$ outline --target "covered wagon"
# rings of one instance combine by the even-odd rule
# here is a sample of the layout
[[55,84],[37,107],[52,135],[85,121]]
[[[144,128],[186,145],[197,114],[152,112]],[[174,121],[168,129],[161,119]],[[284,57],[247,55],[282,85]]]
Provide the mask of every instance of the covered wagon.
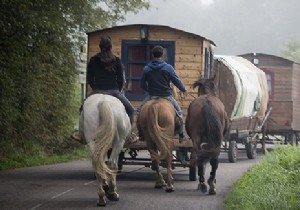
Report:
[[[269,114],[267,111],[267,106],[269,97],[268,94],[268,88],[265,73],[247,60],[238,56],[226,56],[218,55],[220,56],[215,56],[214,69],[216,76],[216,81],[218,88],[218,94],[221,100],[225,104],[225,109],[230,120],[230,127],[226,139],[225,150],[228,145],[228,156],[230,162],[235,162],[237,157],[237,143],[244,143],[246,148],[248,158],[255,158],[256,152],[256,146],[258,133],[261,132],[262,127]],[[229,145],[226,144],[228,140]]]

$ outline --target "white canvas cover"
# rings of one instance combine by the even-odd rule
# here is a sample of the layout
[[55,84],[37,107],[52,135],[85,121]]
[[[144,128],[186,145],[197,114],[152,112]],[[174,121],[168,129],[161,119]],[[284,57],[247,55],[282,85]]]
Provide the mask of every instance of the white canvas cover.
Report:
[[267,84],[266,78],[264,72],[247,60],[241,57],[235,56],[214,56],[218,61],[223,63],[227,68],[231,75],[232,73],[233,82],[236,88],[236,100],[233,109],[231,113],[230,119],[236,119],[244,117],[252,117],[256,116],[263,119],[267,106],[268,99]]

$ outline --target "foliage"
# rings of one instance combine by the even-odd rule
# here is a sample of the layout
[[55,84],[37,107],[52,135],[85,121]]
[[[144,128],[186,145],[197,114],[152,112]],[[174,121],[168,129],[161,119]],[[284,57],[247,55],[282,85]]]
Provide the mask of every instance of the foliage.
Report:
[[4,170],[16,168],[35,166],[42,165],[58,163],[65,162],[76,159],[84,159],[88,157],[88,151],[86,147],[77,148],[77,146],[72,146],[66,150],[65,154],[55,155],[51,155],[47,154],[43,151],[39,150],[36,150],[36,152],[34,156],[20,153],[20,154],[15,155],[14,157],[4,158],[0,159],[0,170]]
[[283,57],[284,57],[298,63],[300,63],[300,36],[299,38],[291,40],[287,45],[282,51],[282,53]]
[[286,147],[277,148],[272,152],[268,153],[261,162],[246,173],[235,185],[233,189],[226,198],[225,203],[225,209],[235,210],[236,209],[264,209],[281,210],[279,209],[294,210],[299,209],[300,205],[300,148],[298,147],[290,145]]
[[80,102],[74,95],[76,88],[76,66],[75,55],[84,39],[82,35],[86,30],[93,30],[112,25],[118,20],[122,19],[125,12],[136,12],[141,8],[149,6],[142,0],[119,1],[115,0],[57,0],[51,1],[39,0],[1,0],[0,11],[0,48],[0,85],[1,91],[0,114],[1,121],[0,126],[0,159],[14,156],[17,153],[33,154],[41,150],[51,155],[61,152],[64,144],[74,127],[74,118],[78,117],[78,109]]

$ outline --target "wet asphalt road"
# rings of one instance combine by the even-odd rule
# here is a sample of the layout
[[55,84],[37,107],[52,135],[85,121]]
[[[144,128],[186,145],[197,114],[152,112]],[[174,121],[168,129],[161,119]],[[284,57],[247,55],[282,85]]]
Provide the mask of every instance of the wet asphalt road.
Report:
[[[226,152],[222,152],[220,156],[220,162],[217,174],[217,194],[212,196],[204,194],[197,190],[198,181],[189,181],[189,168],[177,167],[174,170],[174,182],[175,192],[171,193],[167,193],[162,189],[154,189],[155,173],[148,167],[141,165],[124,165],[122,171],[117,177],[118,192],[120,195],[120,199],[117,203],[108,201],[107,206],[101,209],[143,210],[201,210],[222,210],[224,201],[226,194],[232,187],[238,178],[245,172],[260,160],[263,155],[258,149],[258,155],[256,159],[247,159],[245,150],[239,150],[238,159],[237,163],[229,163]],[[74,210],[85,209],[100,209],[96,206],[97,200],[97,192],[96,183],[90,161],[88,159],[59,164],[0,171],[0,209],[5,210],[28,209],[32,210],[37,209],[70,209]],[[206,173],[206,179],[209,176],[210,166],[208,165]],[[143,151],[138,154],[147,155],[147,151]],[[162,173],[167,174],[164,168]]]

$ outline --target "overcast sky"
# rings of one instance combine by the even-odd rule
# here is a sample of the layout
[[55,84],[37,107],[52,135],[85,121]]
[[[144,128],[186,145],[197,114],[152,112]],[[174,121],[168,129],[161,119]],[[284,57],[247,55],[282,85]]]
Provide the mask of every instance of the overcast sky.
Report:
[[230,55],[247,53],[252,52],[280,55],[280,51],[291,40],[300,37],[300,0],[150,0],[151,7],[149,11],[144,10],[136,15],[132,14],[126,15],[126,22],[120,22],[116,25],[133,24],[151,24],[166,25],[203,36],[215,42],[217,46],[216,51],[217,54],[226,54]]

